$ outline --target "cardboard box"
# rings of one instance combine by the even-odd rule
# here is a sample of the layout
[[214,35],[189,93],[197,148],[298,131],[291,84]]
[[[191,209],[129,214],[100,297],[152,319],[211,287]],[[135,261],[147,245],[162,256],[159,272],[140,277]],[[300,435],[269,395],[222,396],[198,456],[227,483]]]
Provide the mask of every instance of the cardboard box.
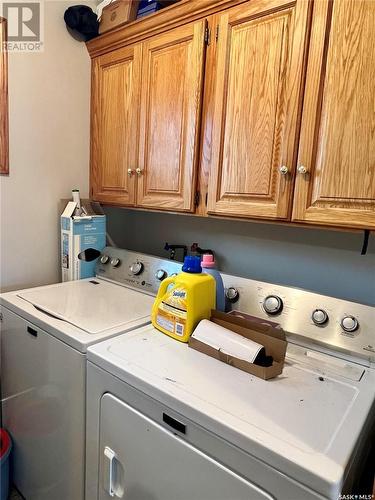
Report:
[[[106,216],[102,213],[98,213],[101,208],[91,204],[89,200],[82,200],[82,206],[88,215],[84,217],[74,217],[73,215],[76,207],[76,203],[71,201],[68,202],[61,216],[61,260],[62,282],[81,279],[95,276],[95,267],[97,258],[88,261],[82,259],[83,252],[89,250],[91,254],[99,253],[106,247]],[[91,251],[96,250],[96,252]]]
[[269,367],[264,367],[250,363],[246,361],[226,354],[196,339],[192,336],[189,340],[189,347],[215,358],[218,360],[256,376],[265,380],[273,378],[282,373],[284,364],[287,345],[284,331],[278,326],[276,327],[269,323],[258,320],[251,320],[226,314],[218,311],[213,311],[209,320],[244,337],[252,340],[264,346],[267,354],[273,356],[273,364]]
[[124,24],[132,21],[136,19],[138,10],[139,2],[138,0],[117,0],[104,7],[99,27],[99,33],[102,34]]

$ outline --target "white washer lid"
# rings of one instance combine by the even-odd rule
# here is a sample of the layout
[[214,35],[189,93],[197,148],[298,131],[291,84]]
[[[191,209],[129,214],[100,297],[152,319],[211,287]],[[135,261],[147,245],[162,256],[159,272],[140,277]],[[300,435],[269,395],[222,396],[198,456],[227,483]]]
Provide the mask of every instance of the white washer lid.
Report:
[[94,278],[89,280],[75,281],[61,283],[51,287],[28,291],[16,294],[21,298],[27,301],[44,312],[71,324],[90,334],[96,334],[131,323],[137,320],[145,320],[149,319],[154,298],[146,294],[99,279]]
[[[334,496],[339,490],[347,468],[350,464],[351,456],[375,398],[375,372],[367,369],[360,381],[353,381],[327,372],[323,377],[318,370],[313,370],[311,366],[289,360],[280,376],[266,381],[222,363],[160,333],[150,325],[89,348],[88,359],[135,387],[139,389],[241,448],[258,457],[292,477],[298,477],[300,481],[321,493]],[[331,356],[326,355],[328,365]]]

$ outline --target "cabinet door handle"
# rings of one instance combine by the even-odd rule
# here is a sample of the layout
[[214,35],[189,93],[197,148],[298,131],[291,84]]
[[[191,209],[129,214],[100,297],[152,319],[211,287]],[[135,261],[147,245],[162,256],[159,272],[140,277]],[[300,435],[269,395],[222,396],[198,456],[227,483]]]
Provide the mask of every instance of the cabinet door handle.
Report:
[[140,176],[142,175],[142,170],[138,167],[136,170],[137,175]]
[[288,167],[284,165],[280,167],[279,170],[280,174],[285,175],[287,175],[289,171]]
[[299,165],[301,166],[298,166],[297,170],[299,174],[303,175],[308,173],[308,172],[307,168],[303,165]]
[[134,173],[134,170],[130,168],[127,170],[127,173],[130,178]]

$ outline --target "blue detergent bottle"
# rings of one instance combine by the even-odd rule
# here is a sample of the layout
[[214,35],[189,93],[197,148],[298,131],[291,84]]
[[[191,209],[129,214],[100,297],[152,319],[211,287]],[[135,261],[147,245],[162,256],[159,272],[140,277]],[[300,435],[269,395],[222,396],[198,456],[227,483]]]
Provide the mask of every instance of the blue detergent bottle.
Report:
[[225,295],[223,281],[220,272],[216,269],[216,265],[213,254],[203,254],[201,262],[202,271],[207,274],[209,274],[215,279],[216,285],[216,309],[220,311],[225,312]]

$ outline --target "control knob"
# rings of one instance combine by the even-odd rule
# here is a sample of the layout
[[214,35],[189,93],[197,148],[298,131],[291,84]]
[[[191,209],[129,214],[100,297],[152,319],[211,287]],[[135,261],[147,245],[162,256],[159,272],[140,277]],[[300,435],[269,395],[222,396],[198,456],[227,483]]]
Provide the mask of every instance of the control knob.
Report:
[[121,261],[120,260],[119,258],[115,257],[111,259],[110,263],[112,267],[117,267],[119,266]]
[[161,269],[158,269],[155,274],[155,278],[160,281],[161,281],[165,278],[167,274],[165,270]]
[[141,274],[144,268],[144,266],[142,262],[136,261],[138,262],[134,262],[130,267],[130,270],[133,275],[137,275]]
[[325,310],[321,309],[315,309],[313,312],[311,317],[314,324],[320,326],[326,324],[328,321],[328,315]]
[[271,315],[275,315],[281,312],[283,308],[283,302],[281,298],[275,295],[269,295],[264,299],[263,304],[264,309],[267,313]]
[[100,259],[100,262],[103,264],[107,264],[109,261],[109,256],[105,254],[103,254]]
[[341,326],[345,332],[352,332],[356,331],[359,327],[359,323],[357,319],[353,316],[345,316],[341,321]]
[[230,301],[228,302],[235,303],[239,298],[239,291],[234,287],[228,287],[226,290],[225,294],[227,299]]

